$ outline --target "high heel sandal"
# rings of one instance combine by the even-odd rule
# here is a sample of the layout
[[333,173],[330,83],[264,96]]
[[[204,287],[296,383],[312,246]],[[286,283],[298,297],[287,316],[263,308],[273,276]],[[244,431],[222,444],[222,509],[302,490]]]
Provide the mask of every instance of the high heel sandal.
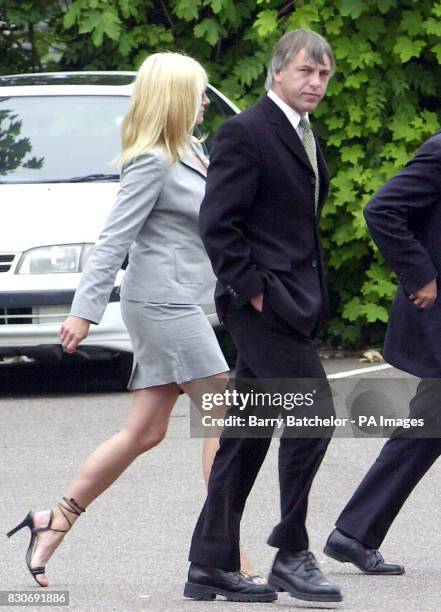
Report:
[[73,498],[69,499],[63,497],[62,502],[58,502],[57,506],[69,526],[66,530],[61,530],[52,528],[52,524],[54,516],[51,509],[47,527],[35,528],[33,514],[32,510],[28,513],[21,523],[5,534],[9,538],[24,527],[28,527],[31,532],[30,542],[25,557],[27,568],[39,586],[44,586],[38,581],[37,576],[45,573],[45,566],[31,567],[31,562],[34,548],[38,539],[38,533],[49,531],[61,533],[67,533],[73,525],[64,511],[65,510],[77,516],[85,512],[85,509],[81,508]]
[[258,574],[253,574],[250,572],[246,570],[240,570],[240,572],[239,572],[244,578],[257,585],[262,584],[267,584],[267,580],[261,575],[257,573]]

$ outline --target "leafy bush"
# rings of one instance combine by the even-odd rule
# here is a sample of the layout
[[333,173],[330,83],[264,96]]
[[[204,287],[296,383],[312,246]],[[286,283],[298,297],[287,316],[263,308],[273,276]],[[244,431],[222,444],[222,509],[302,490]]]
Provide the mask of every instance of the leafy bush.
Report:
[[321,224],[328,260],[333,318],[324,339],[332,345],[351,346],[381,343],[395,286],[395,280],[368,237],[361,210],[372,194],[391,176],[399,171],[421,143],[440,128],[441,1],[426,0],[298,0],[281,2],[272,0],[170,0],[20,0],[3,0],[0,10],[0,68],[2,72],[60,69],[134,69],[150,52],[168,49],[182,50],[200,60],[208,69],[210,80],[243,108],[256,101],[262,93],[267,64],[273,45],[284,32],[299,27],[310,28],[326,36],[334,48],[337,61],[337,73],[331,82],[327,97],[314,114],[313,123],[323,142],[332,177],[331,193]]

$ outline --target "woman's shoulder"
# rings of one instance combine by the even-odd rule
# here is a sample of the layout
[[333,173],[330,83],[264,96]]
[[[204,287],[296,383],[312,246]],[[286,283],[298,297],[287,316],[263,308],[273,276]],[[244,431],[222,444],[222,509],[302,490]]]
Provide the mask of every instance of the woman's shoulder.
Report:
[[149,149],[127,161],[122,168],[122,172],[129,170],[135,170],[140,169],[145,170],[148,168],[155,168],[158,170],[165,172],[170,166],[172,162],[164,151],[158,147]]

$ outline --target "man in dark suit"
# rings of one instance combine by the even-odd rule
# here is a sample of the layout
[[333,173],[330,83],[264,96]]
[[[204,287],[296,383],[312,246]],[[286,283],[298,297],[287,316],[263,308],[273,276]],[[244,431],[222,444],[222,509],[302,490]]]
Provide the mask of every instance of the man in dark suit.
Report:
[[[238,351],[236,374],[237,379],[314,379],[320,381],[326,392],[326,377],[313,340],[327,316],[327,300],[321,248],[317,225],[327,195],[329,178],[324,157],[310,127],[308,116],[324,97],[334,66],[334,57],[328,41],[307,29],[286,33],[275,47],[266,83],[267,94],[255,105],[224,124],[219,131],[212,152],[205,195],[200,214],[201,234],[218,280],[216,298],[219,315],[233,339]],[[239,528],[246,500],[269,447],[271,437],[227,437],[224,431],[210,476],[207,500],[195,528],[189,557],[191,564],[184,595],[198,599],[214,599],[218,593],[236,601],[270,601],[276,598],[276,591],[285,591],[302,599],[317,601],[341,601],[340,589],[323,576],[309,548],[305,523],[309,490],[329,443],[329,436],[294,438],[284,434],[280,440],[279,469],[281,500],[281,519],[267,542],[278,549],[268,584],[255,584],[239,574]],[[330,399],[322,410],[329,416],[335,413]]]
[[400,565],[385,563],[378,549],[397,514],[417,483],[441,454],[441,307],[438,297],[438,278],[441,272],[441,132],[423,144],[401,173],[388,182],[371,200],[365,210],[365,217],[372,236],[388,264],[398,276],[399,286],[393,303],[385,341],[384,357],[391,364],[422,379],[410,404],[410,417],[424,420],[424,426],[407,429],[397,429],[384,446],[379,456],[336,521],[336,528],[330,535],[324,552],[341,562],[351,562],[365,572],[372,574],[403,574],[405,569]]

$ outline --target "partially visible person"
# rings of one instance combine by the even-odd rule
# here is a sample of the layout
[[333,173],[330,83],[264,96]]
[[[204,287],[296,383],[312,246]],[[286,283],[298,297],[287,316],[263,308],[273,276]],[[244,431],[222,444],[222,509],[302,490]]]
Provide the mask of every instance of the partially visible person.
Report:
[[[71,354],[87,335],[91,323],[98,324],[106,307],[118,271],[128,251],[130,255],[121,290],[121,309],[134,349],[134,367],[128,386],[133,392],[133,405],[123,429],[103,443],[87,458],[62,498],[52,510],[30,512],[20,524],[9,532],[9,536],[24,527],[30,527],[31,539],[26,555],[27,568],[40,586],[48,586],[45,566],[66,533],[94,499],[113,483],[137,456],[159,444],[166,434],[171,410],[182,391],[198,403],[201,380],[207,387],[212,379],[227,378],[228,369],[215,335],[200,305],[212,302],[214,290],[214,276],[199,234],[198,221],[199,206],[204,195],[208,161],[199,142],[192,135],[194,126],[201,123],[209,100],[206,94],[207,76],[202,66],[192,58],[176,53],[157,53],[146,59],[138,72],[129,109],[123,124],[123,150],[119,160],[122,166],[120,187],[116,201],[83,274],[70,312],[59,333],[64,350]],[[217,439],[206,439],[203,451],[203,468],[206,481],[218,446]],[[243,569],[253,576],[254,570],[244,556]]]
[[402,171],[388,182],[371,200],[365,209],[365,216],[371,234],[387,263],[397,275],[399,284],[390,315],[385,342],[384,357],[391,365],[421,378],[414,396],[410,403],[410,418],[423,419],[424,426],[396,430],[383,447],[378,457],[345,507],[336,522],[336,528],[329,537],[324,552],[338,561],[351,563],[367,574],[389,575],[403,574],[405,570],[402,565],[385,562],[379,549],[391,525],[414,488],[441,454],[441,307],[439,299],[439,277],[441,273],[441,132],[423,144],[414,157]]

